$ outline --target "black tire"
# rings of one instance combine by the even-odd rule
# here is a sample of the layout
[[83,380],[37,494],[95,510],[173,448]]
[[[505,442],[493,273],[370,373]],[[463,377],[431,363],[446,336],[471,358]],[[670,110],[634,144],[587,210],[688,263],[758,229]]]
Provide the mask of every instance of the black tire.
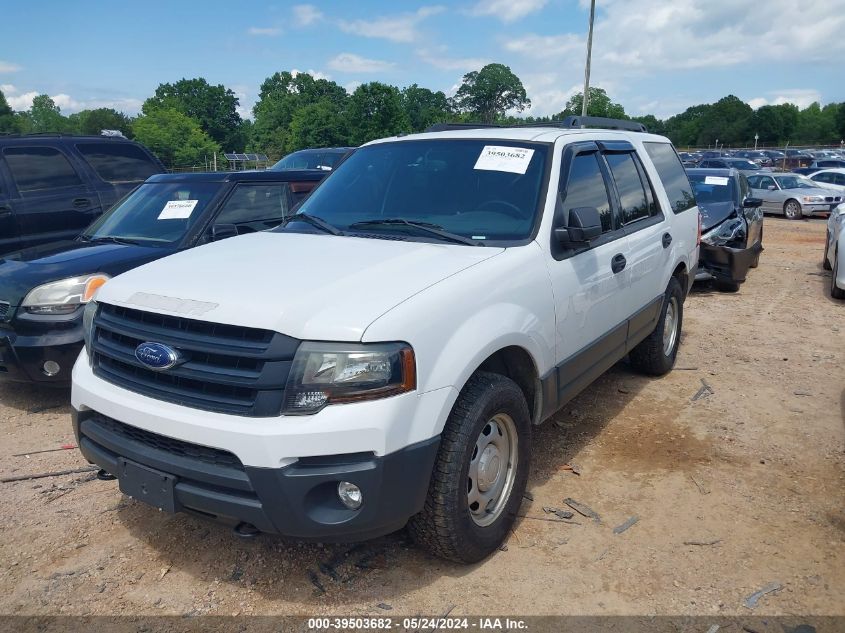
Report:
[[[513,381],[501,375],[485,372],[476,372],[470,379],[461,392],[445,425],[426,500],[423,510],[409,520],[408,529],[413,539],[437,556],[461,563],[476,563],[497,550],[511,529],[522,500],[528,478],[530,453],[531,420],[523,393]],[[481,526],[473,519],[468,498],[470,464],[474,451],[483,431],[496,416],[502,414],[509,416],[515,427],[517,440],[515,451],[517,463],[509,493],[503,491],[501,509],[492,524]]]
[[[631,364],[636,370],[647,375],[660,376],[669,372],[674,365],[680,342],[683,319],[683,308],[684,294],[678,279],[672,276],[665,292],[660,317],[654,331],[631,351],[629,356]],[[673,342],[667,354],[664,344],[664,331],[668,308],[674,302],[676,314],[676,331]]]
[[721,292],[732,293],[738,292],[739,288],[739,284],[734,282],[722,281],[715,281],[714,284],[717,290]]
[[830,235],[829,231],[826,231],[825,250],[824,252],[822,265],[824,270],[831,270],[832,268],[830,263],[828,260],[829,247],[830,239]]
[[836,280],[838,275],[839,261],[838,248],[834,254],[834,263],[832,269],[830,293],[832,298],[840,300],[845,299],[845,289],[839,288],[836,284]]
[[759,265],[760,253],[756,253],[754,260],[750,263],[750,268],[757,268]]
[[803,218],[803,214],[800,203],[796,200],[792,199],[788,199],[784,204],[783,211],[784,209],[784,215],[787,219],[794,220],[799,220]]

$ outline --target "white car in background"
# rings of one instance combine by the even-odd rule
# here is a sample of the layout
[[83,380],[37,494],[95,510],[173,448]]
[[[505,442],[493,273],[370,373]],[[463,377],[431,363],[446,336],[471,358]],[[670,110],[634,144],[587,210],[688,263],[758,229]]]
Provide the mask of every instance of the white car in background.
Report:
[[834,299],[845,299],[845,229],[845,204],[841,204],[833,209],[828,220],[825,251],[823,263],[824,270],[832,270],[830,293]]
[[839,191],[845,191],[845,168],[828,168],[816,172],[809,176],[810,179],[817,183],[822,187]]

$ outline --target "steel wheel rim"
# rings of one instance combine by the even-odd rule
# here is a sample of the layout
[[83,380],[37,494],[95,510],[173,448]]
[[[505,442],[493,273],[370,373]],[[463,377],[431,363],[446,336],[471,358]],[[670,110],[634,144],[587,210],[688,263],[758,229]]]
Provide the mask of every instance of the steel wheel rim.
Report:
[[678,314],[677,305],[677,301],[675,297],[671,297],[667,308],[664,320],[663,341],[664,355],[670,356],[677,337]]
[[481,527],[489,526],[501,516],[513,490],[518,463],[518,437],[515,423],[509,415],[497,412],[482,428],[474,446],[469,467],[467,482],[467,498],[470,515],[474,523]]

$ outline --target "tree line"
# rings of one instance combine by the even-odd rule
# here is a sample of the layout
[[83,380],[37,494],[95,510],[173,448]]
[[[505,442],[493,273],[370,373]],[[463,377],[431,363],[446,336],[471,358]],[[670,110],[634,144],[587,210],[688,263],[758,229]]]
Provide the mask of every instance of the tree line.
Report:
[[[209,162],[214,153],[249,151],[267,154],[274,158],[305,147],[356,146],[377,138],[404,133],[419,132],[438,122],[541,123],[581,114],[583,95],[579,93],[570,98],[561,112],[548,117],[518,116],[532,104],[520,79],[504,64],[489,64],[465,75],[454,97],[413,84],[402,89],[378,81],[358,85],[351,93],[333,81],[303,73],[284,71],[275,73],[262,82],[251,120],[238,114],[239,99],[231,89],[196,78],[161,84],[143,104],[137,117],[109,108],[88,109],[66,116],[48,95],[37,95],[28,111],[13,111],[0,91],[0,133],[60,133],[99,134],[102,129],[115,129],[151,148],[168,167],[192,166]],[[713,103],[694,106],[663,121],[653,115],[631,116],[601,88],[595,87],[589,91],[588,115],[641,121],[651,132],[666,135],[679,147],[723,145],[727,147],[753,146],[755,133],[761,146],[816,144],[838,144],[845,136],[845,103],[814,104],[802,109],[792,104],[766,105],[756,110],[732,94]]]

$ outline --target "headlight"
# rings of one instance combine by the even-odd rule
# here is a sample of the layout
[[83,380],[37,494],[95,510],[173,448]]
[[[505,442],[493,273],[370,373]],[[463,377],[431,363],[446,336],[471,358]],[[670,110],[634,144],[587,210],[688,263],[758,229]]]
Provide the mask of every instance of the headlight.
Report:
[[803,196],[803,202],[807,203],[824,202],[825,200],[823,196],[819,196],[818,195],[814,196]]
[[303,342],[297,350],[286,386],[284,414],[312,414],[329,404],[378,399],[413,390],[416,386],[415,356],[411,347],[402,343],[354,344],[310,342]]
[[22,305],[29,313],[44,314],[67,314],[73,312],[79,305],[87,303],[92,300],[98,290],[110,277],[102,273],[69,278],[41,285],[30,291],[25,298]]
[[83,314],[83,334],[86,352],[88,357],[89,365],[92,365],[93,356],[92,343],[93,339],[94,325],[95,317],[99,307],[96,301],[92,299],[85,307]]
[[736,240],[745,241],[745,222],[740,218],[734,218],[726,221],[715,228],[702,235],[701,241],[712,246],[721,246],[726,245]]

